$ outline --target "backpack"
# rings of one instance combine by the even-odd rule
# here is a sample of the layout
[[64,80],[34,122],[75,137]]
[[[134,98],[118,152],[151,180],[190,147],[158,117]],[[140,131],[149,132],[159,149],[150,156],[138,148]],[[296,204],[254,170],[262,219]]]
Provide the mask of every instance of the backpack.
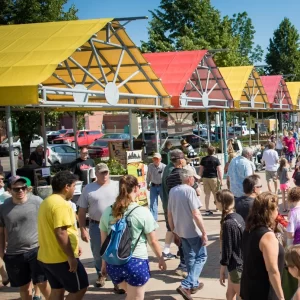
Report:
[[139,205],[131,210],[128,214],[124,216],[114,224],[111,226],[111,230],[109,234],[105,240],[100,250],[100,254],[106,263],[113,265],[121,265],[125,264],[130,260],[143,232],[142,230],[133,248],[132,247],[132,238],[130,230],[131,222],[128,218],[135,209],[139,207]]

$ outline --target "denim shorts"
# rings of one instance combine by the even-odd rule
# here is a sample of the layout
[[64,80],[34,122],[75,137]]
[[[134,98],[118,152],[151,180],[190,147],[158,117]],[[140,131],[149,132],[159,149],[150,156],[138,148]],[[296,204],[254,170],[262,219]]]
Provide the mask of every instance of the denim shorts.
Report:
[[47,279],[44,271],[40,265],[37,259],[38,247],[25,253],[14,255],[4,254],[4,260],[9,279],[12,287],[20,287],[26,285],[32,281],[34,285],[35,284],[42,283],[46,281]]
[[141,286],[145,285],[150,278],[149,262],[148,259],[131,258],[127,264],[121,265],[113,265],[107,264],[107,272],[111,279],[114,284],[119,284],[124,281],[132,286]]

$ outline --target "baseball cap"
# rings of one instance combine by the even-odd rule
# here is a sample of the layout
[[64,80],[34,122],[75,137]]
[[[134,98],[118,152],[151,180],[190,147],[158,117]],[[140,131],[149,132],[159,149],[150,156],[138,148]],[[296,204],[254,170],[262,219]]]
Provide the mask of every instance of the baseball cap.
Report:
[[173,150],[175,151],[171,151],[170,154],[170,158],[171,160],[180,159],[184,159],[185,157],[183,152],[181,151],[176,150],[178,151]]
[[154,153],[153,158],[156,158],[161,159],[162,158],[160,153]]
[[10,186],[20,181],[24,182],[27,186],[29,185],[27,184],[29,180],[30,185],[29,186],[31,186],[31,183],[29,179],[24,177],[18,176],[18,175],[16,176],[11,176],[8,181],[8,186]]
[[104,163],[100,163],[96,165],[95,170],[96,172],[101,173],[106,171],[110,171],[109,170],[108,166]]
[[196,178],[196,179],[200,179],[200,176],[199,176],[191,165],[185,165],[187,166],[183,167],[183,170],[185,170],[187,175],[190,176],[192,176]]

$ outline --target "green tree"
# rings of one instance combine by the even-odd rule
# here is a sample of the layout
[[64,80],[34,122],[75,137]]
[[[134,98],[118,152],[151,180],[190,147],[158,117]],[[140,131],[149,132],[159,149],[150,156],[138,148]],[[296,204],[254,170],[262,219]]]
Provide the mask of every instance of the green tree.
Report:
[[253,42],[255,31],[251,21],[246,12],[235,15],[231,18],[227,16],[222,18],[219,11],[211,5],[210,0],[161,0],[159,8],[151,11],[152,19],[149,23],[148,31],[150,40],[141,42],[141,48],[142,52],[160,52],[180,50],[215,49],[225,49],[227,50],[215,55],[215,59],[219,66],[241,65],[250,64],[252,60],[260,61],[262,56],[261,48],[254,48]]
[[266,55],[266,62],[268,65],[267,70],[268,74],[281,74],[285,75],[290,74],[295,74],[294,78],[293,76],[288,79],[296,81],[300,80],[300,62],[299,39],[299,35],[298,31],[288,18],[284,18],[284,20],[280,23],[278,28],[274,32],[273,38],[271,38],[269,44],[268,51]]
[[[73,4],[68,10],[65,10],[65,6],[68,2],[68,0],[0,0],[0,25],[35,23],[68,20],[74,20],[78,19],[77,14],[77,10]],[[12,113],[12,117],[16,122],[22,146],[23,155],[24,159],[28,158],[30,153],[30,143],[34,134],[41,134],[41,111],[26,110],[25,107],[23,111],[15,111]],[[46,114],[46,120],[57,120],[60,116],[64,114],[63,112],[50,112]]]

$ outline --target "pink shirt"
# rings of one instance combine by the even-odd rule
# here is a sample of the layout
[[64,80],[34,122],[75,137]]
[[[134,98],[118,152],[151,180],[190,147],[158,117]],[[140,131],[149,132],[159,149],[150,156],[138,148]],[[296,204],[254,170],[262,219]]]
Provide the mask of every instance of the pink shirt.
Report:
[[285,137],[283,140],[288,149],[286,150],[289,152],[294,152],[295,150],[295,140],[292,136],[292,138]]

